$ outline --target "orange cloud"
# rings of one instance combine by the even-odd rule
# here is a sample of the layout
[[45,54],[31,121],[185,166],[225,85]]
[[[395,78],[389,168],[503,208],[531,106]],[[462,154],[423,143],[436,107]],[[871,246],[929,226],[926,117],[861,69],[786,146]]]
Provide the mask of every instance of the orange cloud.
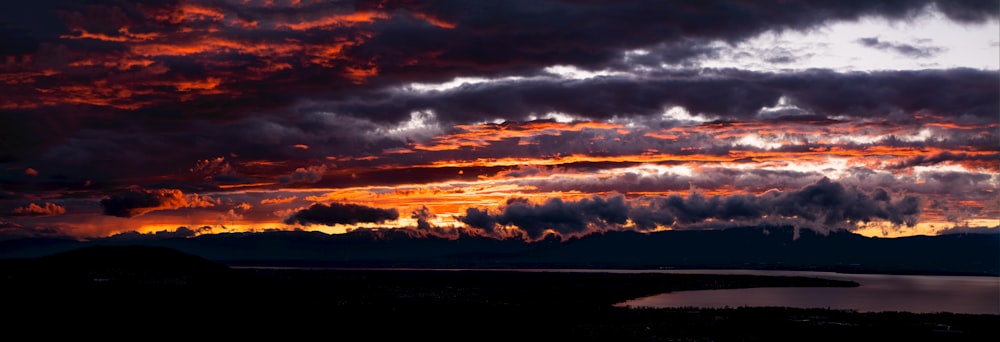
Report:
[[264,205],[273,204],[280,204],[289,203],[297,199],[299,197],[295,196],[291,196],[287,197],[281,197],[264,199],[260,201],[260,204]]
[[345,68],[346,74],[345,76],[353,82],[357,84],[364,83],[367,79],[378,75],[378,66],[370,65],[365,67],[359,67],[349,66]]
[[179,91],[185,92],[195,90],[212,90],[219,86],[222,82],[221,78],[215,77],[209,77],[203,80],[187,81],[179,82],[174,84],[174,87]]
[[307,30],[318,28],[325,29],[352,26],[361,23],[371,23],[378,19],[388,19],[389,15],[382,12],[360,11],[355,13],[345,14],[339,14],[331,15],[314,19],[308,19],[290,23],[278,23],[274,26],[279,29],[284,28],[298,31]]
[[130,218],[159,210],[173,210],[184,208],[213,207],[220,202],[212,197],[195,194],[185,195],[178,189],[135,189],[124,193],[117,194],[101,200],[101,204],[106,215]]
[[[486,124],[470,125],[456,125],[452,133],[435,137],[430,143],[415,143],[410,145],[413,150],[438,151],[457,150],[463,148],[475,148],[488,146],[492,143],[509,139],[531,139],[539,136],[548,135],[558,136],[563,132],[578,132],[586,129],[615,131],[617,135],[627,133],[622,125],[604,122],[583,122],[563,123],[552,121],[534,121],[523,123]],[[519,140],[519,143],[531,144],[531,140]]]
[[78,35],[63,35],[59,38],[68,39],[89,39],[112,42],[138,42],[152,40],[161,37],[159,33],[152,32],[148,33],[131,33],[127,27],[123,27],[118,30],[119,35],[110,35],[99,33],[92,33],[80,28],[74,30]]
[[43,207],[31,202],[28,206],[15,208],[9,213],[14,216],[46,216],[61,215],[66,213],[66,209],[59,205],[52,203],[46,202]]
[[27,71],[4,73],[0,73],[0,82],[9,85],[14,85],[35,83],[38,78],[53,76],[60,73],[54,70],[47,69],[40,71]]
[[456,24],[445,21],[432,16],[428,14],[418,12],[414,12],[413,15],[417,18],[437,27],[447,29],[454,29],[456,26]]

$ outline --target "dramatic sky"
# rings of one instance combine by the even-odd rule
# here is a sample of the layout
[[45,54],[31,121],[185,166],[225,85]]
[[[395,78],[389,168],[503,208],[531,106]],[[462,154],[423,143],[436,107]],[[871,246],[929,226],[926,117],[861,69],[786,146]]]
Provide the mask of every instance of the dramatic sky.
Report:
[[34,236],[102,237],[118,234],[185,236],[209,233],[300,229],[338,233],[360,228],[404,228],[416,234],[471,235],[533,239],[611,230],[717,229],[733,226],[784,224],[826,231],[844,229],[870,236],[930,235],[1000,226],[1000,1],[800,1],[766,0],[659,1],[533,0],[491,1],[143,0],[31,0],[0,3],[0,239]]

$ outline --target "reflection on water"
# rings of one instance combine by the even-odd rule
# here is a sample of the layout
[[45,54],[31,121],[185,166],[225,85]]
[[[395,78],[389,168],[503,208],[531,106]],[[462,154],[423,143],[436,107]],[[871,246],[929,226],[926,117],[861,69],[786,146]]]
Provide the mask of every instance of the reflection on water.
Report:
[[864,312],[901,311],[920,313],[944,312],[978,314],[1000,314],[1000,277],[888,275],[878,274],[850,274],[818,272],[732,270],[683,270],[669,273],[740,274],[803,276],[859,282],[860,287],[850,288],[766,288],[684,291],[661,294],[627,301],[617,305],[635,307],[686,307],[727,308],[750,306],[774,306],[804,308],[823,308],[849,310]]
[[[450,271],[474,270],[485,271],[560,272],[654,273],[705,274],[738,274],[780,276],[799,276],[859,282],[860,287],[848,288],[815,287],[811,288],[766,288],[684,291],[667,293],[626,301],[616,306],[647,307],[684,307],[729,308],[749,306],[774,306],[804,308],[823,308],[849,310],[861,312],[900,311],[919,313],[934,313],[941,312],[1000,315],[1000,277],[895,275],[875,274],[853,274],[826,272],[768,270],[687,270],[641,269],[474,269],[462,268],[440,269],[408,268],[362,268],[369,270],[427,270]],[[359,268],[269,267],[249,266],[240,268],[261,269],[354,270]]]

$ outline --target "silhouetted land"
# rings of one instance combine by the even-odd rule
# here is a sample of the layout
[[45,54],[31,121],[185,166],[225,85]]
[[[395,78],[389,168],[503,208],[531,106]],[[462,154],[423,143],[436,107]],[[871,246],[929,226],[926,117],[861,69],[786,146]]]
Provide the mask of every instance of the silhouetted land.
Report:
[[234,268],[165,247],[131,246],[92,246],[37,258],[0,260],[0,283],[4,292],[5,332],[41,340],[69,333],[77,337],[206,339],[211,338],[278,338],[282,340],[519,340],[680,341],[867,340],[875,336],[889,336],[894,340],[989,340],[1000,333],[1000,315],[873,313],[810,309],[770,308],[705,309],[634,309],[614,307],[613,303],[669,291],[770,286],[858,286],[854,283],[813,278],[740,275],[699,275],[642,273],[392,270],[314,270]]
[[1000,276],[1000,234],[964,234],[894,238],[871,238],[844,231],[825,234],[803,229],[797,231],[789,227],[748,227],[710,231],[668,231],[649,233],[626,231],[593,234],[564,241],[555,238],[532,242],[467,236],[455,239],[411,236],[412,230],[359,230],[346,234],[327,234],[319,232],[287,231],[252,233],[227,233],[184,238],[164,238],[124,236],[87,241],[26,239],[0,242],[0,258],[35,257],[92,245],[125,245],[139,243],[167,247],[231,266],[390,267],[445,268],[611,268],[622,269],[697,268],[809,270],[855,273],[980,275]]

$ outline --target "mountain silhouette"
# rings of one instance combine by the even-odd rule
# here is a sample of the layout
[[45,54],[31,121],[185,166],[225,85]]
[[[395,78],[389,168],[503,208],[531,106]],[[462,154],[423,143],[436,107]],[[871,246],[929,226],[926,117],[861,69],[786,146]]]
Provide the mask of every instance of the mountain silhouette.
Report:
[[[531,242],[517,239],[501,240],[486,237],[466,236],[455,239],[436,237],[416,237],[402,230],[358,230],[344,234],[327,234],[319,232],[287,231],[212,234],[189,238],[149,239],[138,241],[112,238],[69,244],[62,240],[13,240],[0,243],[0,258],[37,257],[58,250],[98,244],[111,246],[139,244],[164,247],[200,257],[207,261],[229,266],[372,267],[474,268],[726,268],[804,270],[879,273],[1000,275],[1000,234],[959,234],[889,238],[867,237],[846,231],[822,232],[788,227],[745,227],[720,230],[665,231],[648,233],[628,231],[611,231],[562,240],[554,238]],[[96,260],[103,253],[98,250],[88,257]]]
[[15,286],[38,288],[50,288],[54,290],[70,289],[74,290],[83,288],[94,289],[106,288],[153,289],[213,286],[234,275],[228,266],[164,246],[132,245],[88,245],[69,250],[35,258],[4,260],[5,282],[10,286]]

